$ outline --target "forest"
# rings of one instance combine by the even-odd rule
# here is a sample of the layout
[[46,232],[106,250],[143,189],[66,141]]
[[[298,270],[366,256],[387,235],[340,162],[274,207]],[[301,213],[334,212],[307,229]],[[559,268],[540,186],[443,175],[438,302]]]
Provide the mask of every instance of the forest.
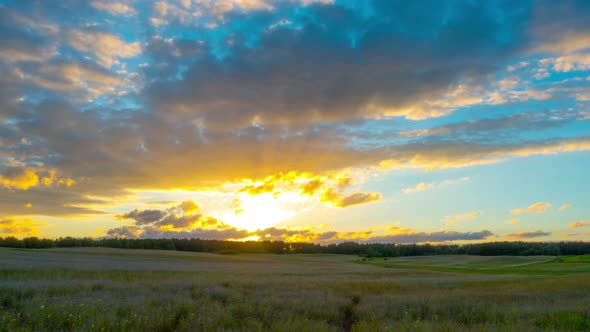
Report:
[[31,237],[20,239],[13,237],[0,238],[0,247],[24,248],[31,249],[81,247],[100,247],[134,249],[151,249],[228,254],[252,253],[295,254],[336,254],[357,255],[367,257],[390,257],[440,255],[465,255],[498,256],[504,255],[519,256],[550,255],[549,256],[590,254],[590,242],[492,242],[468,244],[410,244],[346,242],[323,245],[311,243],[295,243],[279,241],[239,241],[200,239],[196,238],[186,239],[137,239],[115,238],[77,238],[69,237],[54,239]]

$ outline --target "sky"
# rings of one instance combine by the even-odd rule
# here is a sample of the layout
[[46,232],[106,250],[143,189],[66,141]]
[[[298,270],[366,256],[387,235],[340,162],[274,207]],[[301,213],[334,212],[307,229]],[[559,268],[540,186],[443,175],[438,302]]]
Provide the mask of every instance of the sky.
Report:
[[325,244],[346,241],[401,243],[467,243],[497,241],[590,241],[590,1],[547,1],[243,0],[173,0],[161,1],[117,0],[0,0],[0,236],[167,238],[306,241]]

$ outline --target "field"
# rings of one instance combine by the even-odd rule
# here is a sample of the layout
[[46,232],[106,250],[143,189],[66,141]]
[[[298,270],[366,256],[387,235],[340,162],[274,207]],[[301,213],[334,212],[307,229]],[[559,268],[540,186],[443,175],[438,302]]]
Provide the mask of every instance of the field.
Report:
[[590,256],[558,257],[508,257],[442,256],[363,259],[355,256],[335,255],[278,255],[256,254],[224,255],[167,251],[94,248],[30,250],[0,248],[0,331],[263,331],[513,331],[590,331]]

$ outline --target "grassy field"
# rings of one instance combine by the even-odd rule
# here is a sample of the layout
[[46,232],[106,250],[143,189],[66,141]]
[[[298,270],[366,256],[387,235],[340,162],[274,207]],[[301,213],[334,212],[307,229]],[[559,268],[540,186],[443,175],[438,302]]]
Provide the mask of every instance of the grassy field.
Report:
[[0,248],[0,331],[267,331],[579,331],[590,330],[590,257],[502,257],[446,256],[361,259],[354,256],[332,255],[223,255],[167,251],[127,250],[95,248],[30,250]]

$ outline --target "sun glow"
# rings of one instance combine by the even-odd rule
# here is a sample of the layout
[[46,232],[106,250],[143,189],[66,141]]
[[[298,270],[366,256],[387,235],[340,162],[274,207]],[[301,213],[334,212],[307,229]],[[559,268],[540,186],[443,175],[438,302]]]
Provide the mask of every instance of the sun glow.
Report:
[[305,209],[304,204],[307,198],[297,193],[287,192],[279,193],[267,193],[256,195],[251,195],[244,193],[238,195],[232,210],[226,211],[219,213],[219,218],[228,224],[236,227],[250,231],[276,226],[280,223],[292,218]]

